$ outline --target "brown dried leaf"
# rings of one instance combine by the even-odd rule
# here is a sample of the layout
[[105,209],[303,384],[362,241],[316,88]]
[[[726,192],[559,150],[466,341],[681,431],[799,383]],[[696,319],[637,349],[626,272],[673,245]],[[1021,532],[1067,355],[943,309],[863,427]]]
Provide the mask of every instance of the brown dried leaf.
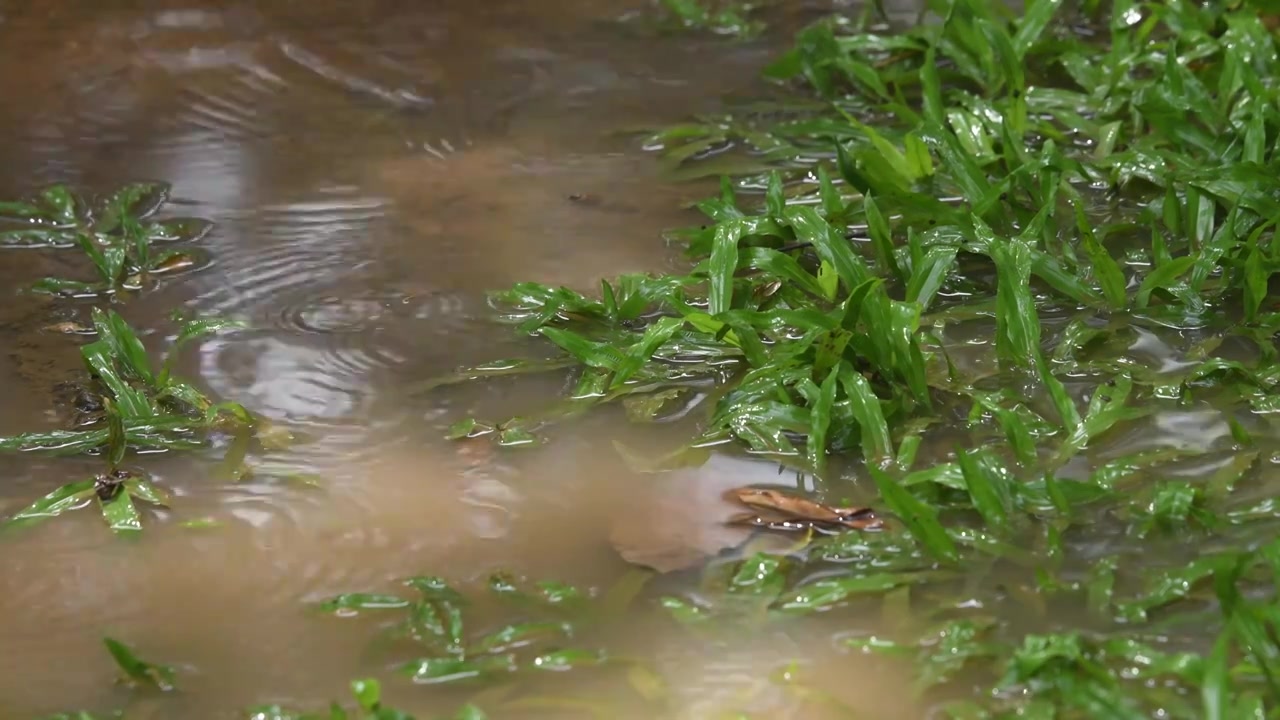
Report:
[[741,487],[728,491],[728,497],[757,510],[764,510],[781,515],[785,523],[779,523],[779,519],[764,519],[754,525],[776,529],[792,529],[788,526],[798,521],[801,525],[805,522],[824,525],[835,525],[856,529],[880,529],[883,524],[871,509],[863,507],[832,507],[813,500],[771,489],[751,487]]

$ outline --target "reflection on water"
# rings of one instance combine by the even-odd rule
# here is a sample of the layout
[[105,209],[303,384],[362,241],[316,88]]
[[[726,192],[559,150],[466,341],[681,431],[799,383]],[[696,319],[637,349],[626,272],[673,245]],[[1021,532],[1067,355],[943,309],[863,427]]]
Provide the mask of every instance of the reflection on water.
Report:
[[[369,627],[315,617],[303,604],[334,593],[392,588],[396,578],[431,572],[461,583],[480,580],[495,568],[605,588],[627,569],[611,542],[672,546],[699,561],[746,539],[718,530],[719,492],[749,476],[777,480],[773,466],[711,464],[696,472],[653,477],[628,472],[608,442],[625,430],[605,424],[568,434],[542,450],[474,458],[439,440],[442,424],[479,409],[533,407],[558,389],[561,378],[405,398],[404,383],[477,360],[529,352],[530,344],[487,322],[484,291],[523,279],[588,288],[615,273],[677,266],[659,232],[695,219],[682,205],[708,188],[667,186],[621,131],[714,107],[717,96],[750,86],[770,47],[687,37],[653,38],[616,21],[644,3],[592,1],[210,3],[140,2],[0,4],[0,193],[12,197],[54,180],[100,189],[134,178],[161,178],[172,183],[174,212],[214,219],[218,226],[203,242],[214,262],[119,308],[154,348],[164,344],[172,307],[242,318],[250,328],[207,341],[183,358],[182,369],[220,397],[237,400],[299,434],[304,443],[254,458],[254,472],[235,482],[209,458],[145,457],[145,469],[176,498],[135,543],[112,539],[91,508],[7,537],[0,577],[0,715],[19,718],[74,707],[105,709],[123,704],[99,638],[115,635],[180,668],[182,693],[151,708],[153,717],[220,718],[258,701],[321,705],[355,676],[384,670],[367,654]],[[829,646],[782,636],[695,641],[667,621],[641,632],[640,618],[613,629],[612,650],[651,658],[689,718],[718,703],[783,711],[797,701],[761,679],[792,660],[853,702],[887,680],[846,660],[826,664]],[[73,339],[36,330],[68,317],[43,302],[22,296],[2,305],[0,375],[8,400],[0,431],[15,432],[54,426],[49,390],[79,367]],[[0,510],[6,513],[63,483],[95,473],[97,461],[0,456]],[[11,286],[84,270],[62,253],[8,253],[0,271]],[[446,711],[468,695],[395,688],[391,699],[421,712]],[[898,693],[880,715],[903,707]],[[318,488],[291,477],[318,476]]]

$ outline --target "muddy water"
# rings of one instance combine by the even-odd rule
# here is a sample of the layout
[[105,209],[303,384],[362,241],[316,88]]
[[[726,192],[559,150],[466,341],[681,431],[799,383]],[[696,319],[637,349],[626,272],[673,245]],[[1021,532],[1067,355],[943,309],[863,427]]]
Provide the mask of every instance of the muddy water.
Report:
[[[588,287],[617,272],[671,268],[680,261],[661,241],[661,230],[694,220],[681,203],[705,195],[706,187],[665,185],[625,129],[713,109],[721,94],[751,89],[769,42],[730,46],[712,39],[654,37],[619,19],[647,6],[633,0],[565,0],[409,3],[365,0],[309,3],[91,2],[0,3],[0,194],[11,198],[55,180],[99,191],[132,179],[158,178],[174,183],[172,213],[215,219],[218,229],[201,244],[210,263],[118,308],[156,349],[172,337],[171,308],[241,317],[250,329],[207,341],[182,358],[181,369],[218,396],[239,401],[305,439],[289,449],[251,456],[254,472],[233,482],[223,446],[203,457],[142,457],[135,462],[176,495],[173,509],[153,515],[141,540],[113,540],[90,508],[4,539],[0,585],[0,716],[19,718],[73,708],[109,710],[132,699],[117,688],[99,638],[114,635],[181,669],[181,694],[131,706],[130,717],[223,718],[257,702],[280,701],[314,707],[342,694],[347,679],[385,669],[367,654],[370,626],[311,615],[304,603],[338,592],[386,590],[405,575],[436,574],[465,586],[498,568],[605,589],[628,571],[609,539],[669,544],[658,552],[696,554],[744,540],[688,528],[688,519],[719,511],[718,491],[743,481],[777,481],[776,468],[726,458],[689,473],[660,477],[630,473],[608,442],[625,431],[610,420],[565,432],[544,450],[476,458],[438,440],[445,424],[470,412],[519,413],[559,391],[560,378],[419,397],[402,392],[407,383],[466,363],[529,352],[529,345],[487,322],[483,292],[521,279]],[[613,627],[614,651],[649,657],[675,687],[673,708],[699,718],[730,701],[781,714],[796,701],[761,692],[760,682],[783,662],[803,659],[813,686],[832,686],[851,701],[895,681],[881,665],[866,668],[824,644],[781,636],[694,641],[669,625],[643,625]],[[0,382],[7,399],[0,432],[55,427],[51,385],[75,377],[79,363],[73,339],[38,328],[87,315],[88,306],[52,305],[15,293],[0,305]],[[60,485],[96,472],[94,460],[0,456],[0,512],[7,513]],[[13,251],[0,264],[4,287],[87,270],[63,253]],[[400,684],[390,690],[391,700],[422,713],[447,712],[469,694]],[[907,716],[903,692],[886,693],[881,717]],[[585,679],[577,690],[617,694]],[[669,498],[698,487],[677,510]]]

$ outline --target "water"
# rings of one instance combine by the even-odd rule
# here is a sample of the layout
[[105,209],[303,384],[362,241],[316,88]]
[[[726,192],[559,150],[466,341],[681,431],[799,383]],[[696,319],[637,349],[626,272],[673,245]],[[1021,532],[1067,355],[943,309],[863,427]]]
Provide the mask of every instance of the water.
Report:
[[[662,242],[662,231],[701,220],[686,204],[715,191],[710,183],[670,184],[628,131],[715,110],[724,96],[760,94],[757,72],[809,12],[834,3],[792,3],[762,41],[734,44],[694,35],[653,36],[633,20],[641,0],[253,2],[64,2],[0,5],[0,195],[14,198],[54,180],[103,191],[127,180],[157,178],[174,183],[170,213],[210,218],[218,225],[200,244],[211,263],[117,307],[156,350],[173,338],[172,308],[242,318],[250,327],[197,344],[183,355],[178,369],[219,398],[237,400],[303,439],[292,447],[250,454],[251,474],[240,476],[227,444],[195,456],[130,458],[176,496],[171,510],[152,513],[140,540],[113,539],[91,508],[0,539],[0,717],[25,718],[76,707],[102,711],[131,703],[129,717],[235,718],[248,705],[272,701],[320,708],[356,676],[382,676],[391,702],[430,718],[473,698],[506,709],[496,717],[578,717],[563,705],[533,708],[539,698],[585,698],[611,706],[608,716],[710,718],[729,709],[752,709],[764,717],[849,717],[803,699],[797,688],[820,689],[876,718],[920,718],[905,670],[880,656],[849,655],[840,639],[892,631],[903,620],[877,601],[735,637],[690,633],[652,606],[656,592],[697,592],[699,569],[720,552],[740,552],[748,534],[725,526],[725,489],[751,483],[796,483],[774,465],[719,451],[700,468],[653,475],[631,469],[612,443],[621,438],[640,456],[657,455],[688,438],[686,425],[639,433],[613,410],[556,429],[546,447],[505,452],[441,440],[446,425],[467,415],[509,416],[537,410],[562,392],[560,374],[414,394],[413,383],[471,363],[546,351],[489,320],[484,292],[526,279],[590,290],[618,272],[680,268],[679,252]],[[634,609],[575,640],[649,666],[670,687],[667,714],[658,714],[618,673],[553,673],[494,688],[415,686],[388,671],[398,656],[371,651],[375,620],[322,617],[307,604],[344,591],[399,591],[399,578],[432,573],[476,594],[492,570],[571,582],[604,595],[634,570],[627,560],[671,568]],[[0,434],[59,427],[63,421],[52,388],[80,372],[77,339],[41,328],[87,317],[88,304],[51,303],[15,291],[40,277],[84,274],[75,253],[13,250],[2,253],[0,285],[14,289],[0,306],[0,384],[7,396]],[[1171,473],[1202,478],[1232,461],[1227,417],[1207,402],[1153,414],[1086,450],[1061,473],[1081,477],[1099,463],[1140,452],[1200,455]],[[1090,625],[1084,609],[1003,602],[1028,575],[977,567],[966,581],[966,603],[1002,613],[1017,632]],[[99,460],[0,455],[0,515],[101,468]],[[180,670],[180,694],[142,699],[112,685],[115,672],[100,644],[103,634],[118,637]],[[1135,325],[1115,335],[1120,361],[1175,374],[1205,334]],[[1105,516],[1084,536],[1066,538],[1075,559],[1138,553],[1150,567],[1177,566],[1189,553],[1174,542],[1127,537]],[[951,323],[942,334],[956,364],[975,375],[994,374],[990,322]],[[955,440],[941,429],[920,457],[946,454]],[[1058,333],[1072,317],[1045,311],[1045,335]],[[1077,396],[1094,391],[1091,377],[1067,383]],[[1081,580],[1089,568],[1066,567],[1063,578]],[[1163,466],[1122,481],[1135,486]],[[494,610],[481,623],[510,622]]]
[[[115,541],[90,508],[8,537],[0,573],[0,715],[17,718],[80,707],[104,711],[127,702],[99,639],[116,636],[181,669],[181,695],[131,706],[130,717],[224,718],[253,703],[282,700],[314,708],[343,695],[347,679],[384,669],[367,655],[371,626],[315,616],[304,604],[339,592],[395,589],[395,579],[430,572],[466,587],[497,568],[607,589],[628,570],[610,540],[699,560],[747,537],[718,527],[722,489],[751,480],[778,481],[772,465],[724,457],[695,472],[658,477],[631,473],[609,444],[626,429],[610,418],[565,432],[544,450],[475,458],[440,440],[443,426],[474,410],[534,408],[558,392],[559,378],[407,397],[405,384],[476,361],[529,352],[535,346],[486,321],[485,291],[525,279],[588,288],[620,272],[678,267],[679,256],[661,242],[661,230],[697,220],[683,205],[708,193],[708,186],[665,184],[627,130],[713,109],[722,94],[751,91],[773,41],[733,45],[698,37],[655,38],[620,19],[644,3],[609,1],[403,3],[365,0],[339,3],[168,2],[0,4],[0,195],[18,197],[49,181],[102,191],[127,180],[158,178],[173,183],[172,213],[213,219],[217,229],[200,245],[212,262],[118,308],[156,349],[172,338],[171,308],[240,317],[250,329],[206,341],[184,355],[179,369],[218,397],[237,400],[308,441],[254,458],[256,474],[233,483],[217,461],[228,447],[201,457],[144,457],[136,462],[176,496],[172,509],[152,516],[140,541]],[[778,635],[703,644],[670,625],[637,619],[606,631],[613,651],[648,657],[675,688],[675,706],[695,718],[733,697],[781,712],[796,700],[760,693],[762,680],[790,659],[804,660],[806,681],[857,698],[894,679],[883,663],[840,658],[830,643]],[[58,306],[15,292],[0,307],[0,379],[7,401],[0,432],[53,428],[60,421],[49,390],[79,372],[75,339],[39,328],[88,315],[88,306]],[[0,511],[8,513],[64,483],[94,474],[97,460],[1,456]],[[42,276],[83,273],[73,253],[7,251],[0,275],[5,287],[18,288]],[[469,694],[403,684],[388,691],[397,704],[423,712],[448,712]],[[621,697],[627,689],[583,679],[576,691]],[[899,693],[882,702],[885,714],[903,709]],[[291,474],[315,476],[317,486],[286,478]]]

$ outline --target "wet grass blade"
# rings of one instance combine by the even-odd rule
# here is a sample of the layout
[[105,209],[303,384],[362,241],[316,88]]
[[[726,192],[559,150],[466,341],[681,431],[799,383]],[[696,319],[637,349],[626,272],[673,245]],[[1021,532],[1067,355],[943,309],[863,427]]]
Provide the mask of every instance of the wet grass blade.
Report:
[[639,371],[646,363],[650,361],[657,350],[671,340],[674,335],[684,327],[685,323],[681,318],[663,317],[648,327],[640,339],[627,351],[627,355],[616,370],[611,388],[616,389],[622,385]]
[[108,651],[127,680],[135,684],[153,687],[162,691],[174,690],[175,673],[172,667],[150,663],[140,659],[133,650],[123,643],[107,636],[103,641]]
[[67,511],[82,507],[90,502],[95,492],[95,480],[91,479],[70,483],[51,492],[17,513],[5,522],[5,526],[19,526],[58,516]]
[[770,248],[756,247],[741,247],[739,251],[739,270],[758,270],[794,283],[800,288],[816,297],[829,297],[827,290],[813,274],[806,270],[793,258]]
[[81,352],[88,367],[110,390],[115,398],[115,402],[122,416],[129,419],[150,417],[157,413],[150,399],[144,392],[137,390],[118,372],[111,346],[106,340],[98,340],[82,347]]
[[126,254],[124,248],[114,245],[101,246],[97,238],[87,233],[76,233],[75,238],[76,242],[90,259],[98,273],[101,281],[108,290],[117,288],[121,282],[126,259]]
[[886,505],[904,524],[912,535],[929,554],[942,561],[953,564],[959,561],[958,551],[953,541],[938,519],[936,511],[921,501],[897,481],[884,472],[874,467],[869,467],[868,470],[877,486]]
[[738,245],[742,232],[741,222],[730,220],[717,225],[710,258],[709,278],[710,290],[708,311],[713,317],[730,309],[733,303],[733,280],[738,261]]
[[154,505],[165,507],[169,506],[169,495],[147,479],[131,479],[125,481],[125,487],[135,498]]
[[824,215],[830,220],[840,217],[845,212],[845,203],[840,193],[835,187],[825,166],[820,165],[817,172],[821,202]]
[[926,571],[917,573],[881,573],[821,579],[801,585],[780,599],[775,606],[778,610],[789,613],[801,613],[826,610],[850,597],[865,594],[880,594],[905,585],[951,577],[952,573]]
[[208,317],[183,320],[178,334],[173,344],[169,349],[156,380],[156,385],[163,386],[168,384],[175,363],[182,348],[191,341],[228,330],[247,328],[246,322],[226,318]]
[[974,506],[990,526],[1002,533],[1007,533],[1011,527],[1011,515],[1014,504],[1014,487],[1009,473],[1003,468],[997,466],[993,458],[983,450],[967,450],[956,448],[956,457],[962,471],[965,483]]
[[815,472],[821,475],[825,467],[828,433],[831,425],[840,371],[840,367],[832,367],[819,389],[818,399],[811,409],[811,426],[806,448],[809,461]]
[[1017,29],[1012,39],[1012,46],[1019,60],[1024,59],[1052,21],[1062,4],[1063,0],[1034,0],[1025,7],[1022,17],[1017,24]]
[[55,431],[35,433],[25,433],[14,436],[0,438],[0,451],[8,451],[12,452],[44,450],[57,452],[63,454],[75,454],[85,452],[101,446],[107,439],[109,433],[104,429],[88,431]]
[[863,207],[877,261],[885,274],[896,278],[901,282],[905,282],[905,278],[896,261],[890,227],[873,199],[872,195],[869,193],[864,196]]
[[472,652],[482,654],[508,651],[546,640],[556,640],[572,637],[572,626],[562,622],[540,621],[508,625],[490,633],[474,644]]
[[110,470],[114,471],[123,460],[127,449],[127,436],[123,419],[114,401],[109,398],[103,397],[102,401],[105,409],[108,428],[107,439],[107,449],[108,463]]
[[925,311],[931,305],[939,290],[941,290],[955,265],[957,252],[957,248],[944,246],[933,246],[924,252],[919,262],[913,266],[911,276],[908,282],[905,298],[908,302],[918,303]]
[[864,262],[854,252],[847,239],[811,207],[792,206],[787,208],[786,215],[799,240],[810,243],[821,258],[832,266],[848,289],[853,289],[871,276]]
[[1087,253],[1093,265],[1094,273],[1108,303],[1114,311],[1123,308],[1127,305],[1125,278],[1119,266],[1099,240],[1090,225],[1082,204],[1076,203],[1075,208],[1077,223]]
[[505,377],[551,372],[566,369],[577,365],[577,359],[560,357],[549,359],[510,359],[497,361],[475,366],[413,384],[407,390],[407,394],[418,394],[446,386],[492,378]]
[[544,327],[539,332],[585,365],[611,371],[617,371],[625,363],[625,357],[621,350],[611,344],[593,341],[577,333],[557,328]]
[[76,224],[80,217],[82,204],[80,200],[68,186],[61,184],[55,184],[45,188],[38,194],[38,200],[43,209],[45,216],[57,224],[67,226]]
[[129,372],[137,378],[150,385],[155,382],[148,356],[144,347],[133,330],[116,311],[101,312],[97,307],[92,311],[93,323],[98,332],[99,338],[110,347],[112,355],[125,365]]
[[404,609],[410,606],[411,602],[396,595],[368,593],[345,593],[319,603],[317,607],[322,611],[342,615],[352,615],[362,610],[379,609]]
[[1023,242],[1015,240],[993,242],[991,249],[992,257],[996,264],[997,280],[996,318],[997,322],[996,346],[1002,362],[1014,367],[1030,369],[1035,358],[1039,356],[1040,325],[1030,290],[1031,260],[1030,250]]
[[864,376],[853,369],[846,361],[842,361],[838,368],[840,382],[851,404],[851,411],[859,426],[862,440],[862,450],[869,464],[874,464],[881,467],[894,459],[894,451],[888,425],[879,400]]
[[1233,720],[1235,716],[1231,712],[1233,694],[1230,685],[1230,669],[1228,663],[1228,652],[1230,645],[1230,631],[1223,631],[1219,635],[1209,656],[1204,662],[1204,675],[1200,685],[1200,693],[1205,720]]

